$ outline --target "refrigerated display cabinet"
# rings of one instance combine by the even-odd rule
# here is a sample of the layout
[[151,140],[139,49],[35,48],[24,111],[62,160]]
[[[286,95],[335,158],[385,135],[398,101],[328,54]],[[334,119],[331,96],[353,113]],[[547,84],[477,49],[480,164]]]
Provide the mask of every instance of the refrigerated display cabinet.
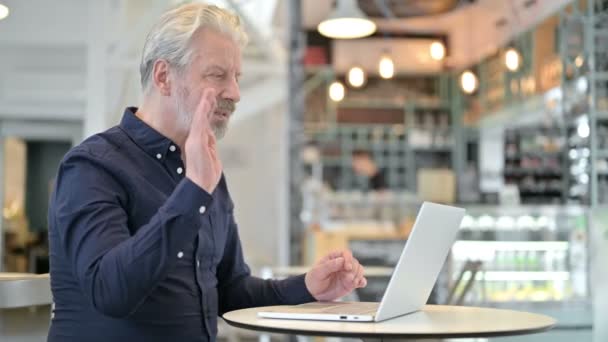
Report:
[[467,263],[478,262],[480,266],[469,289],[464,288],[466,281],[451,290],[463,298],[463,305],[499,307],[543,313],[558,318],[557,329],[591,329],[591,297],[589,279],[589,212],[585,207],[577,206],[468,206],[457,240],[454,244],[448,261],[450,283],[454,284],[459,277],[470,278],[473,272],[460,272]]

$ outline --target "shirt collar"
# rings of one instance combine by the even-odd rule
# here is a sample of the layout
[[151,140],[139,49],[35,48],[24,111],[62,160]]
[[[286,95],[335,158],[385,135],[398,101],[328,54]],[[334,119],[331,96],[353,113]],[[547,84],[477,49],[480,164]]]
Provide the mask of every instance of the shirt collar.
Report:
[[167,154],[171,149],[179,153],[179,147],[169,139],[151,127],[134,114],[138,111],[136,107],[129,107],[125,109],[120,125],[120,126],[131,138],[131,139],[147,153],[156,159],[165,159]]

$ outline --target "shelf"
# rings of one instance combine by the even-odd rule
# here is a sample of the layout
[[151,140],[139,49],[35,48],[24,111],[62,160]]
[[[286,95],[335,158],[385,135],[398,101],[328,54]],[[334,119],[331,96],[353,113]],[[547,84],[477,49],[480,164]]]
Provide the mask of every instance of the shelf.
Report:
[[608,149],[600,149],[596,151],[596,157],[599,158],[608,158]]
[[547,190],[543,191],[531,190],[521,189],[520,187],[520,195],[523,196],[529,196],[550,197],[559,197],[563,194],[561,190]]
[[490,249],[494,251],[513,251],[517,250],[534,251],[566,251],[568,248],[568,242],[564,241],[487,241],[459,240],[454,243],[453,249],[460,251],[477,251],[480,249]]
[[604,111],[596,111],[595,116],[596,114],[596,120],[608,120],[608,112]]
[[508,160],[518,160],[524,157],[550,158],[560,158],[563,154],[563,152],[559,151],[552,152],[546,151],[542,151],[538,150],[540,151],[528,151],[520,152],[512,154],[505,154],[505,158]]
[[[476,280],[495,281],[567,281],[571,278],[569,272],[565,271],[489,271],[483,272],[483,271],[476,274]],[[463,276],[464,280],[470,279],[470,273],[465,273]]]
[[439,152],[448,153],[452,151],[452,147],[447,146],[445,147],[430,147],[414,146],[410,145],[412,150],[416,152],[430,152],[428,153],[435,152]]
[[489,215],[495,217],[506,215],[519,217],[525,215],[559,217],[562,215],[579,217],[587,215],[586,214],[588,208],[579,204],[555,205],[548,204],[534,205],[481,205],[467,205],[466,208],[468,214],[477,217],[484,215]]
[[338,103],[335,105],[339,108],[360,108],[367,109],[365,108],[382,109],[394,109],[405,110],[405,102],[402,100],[395,101],[383,100],[345,100]]
[[426,100],[416,104],[414,99],[381,100],[357,99],[343,100],[335,105],[340,108],[381,108],[400,109],[405,111],[414,110],[430,110],[445,111],[444,115],[449,115],[449,107],[440,103],[425,103],[428,102],[440,102],[439,98],[435,100],[434,99]]
[[591,77],[595,81],[608,81],[608,72],[596,72],[592,74]]
[[322,72],[333,73],[333,66],[328,64],[310,64],[308,65],[304,65],[304,71],[307,73],[313,73]]
[[560,174],[548,174],[529,172],[530,173],[510,172],[504,172],[503,175],[506,178],[518,178],[533,177],[541,179],[561,179],[562,175]]
[[560,169],[550,169],[528,168],[510,168],[504,170],[503,175],[506,177],[513,177],[511,178],[521,177],[532,176],[540,178],[561,178],[562,174]]

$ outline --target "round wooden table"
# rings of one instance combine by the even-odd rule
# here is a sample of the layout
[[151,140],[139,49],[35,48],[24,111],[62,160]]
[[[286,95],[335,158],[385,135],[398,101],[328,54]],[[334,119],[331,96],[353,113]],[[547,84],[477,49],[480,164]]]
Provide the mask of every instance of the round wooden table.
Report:
[[259,318],[256,313],[269,308],[254,308],[238,310],[226,313],[222,316],[228,324],[241,328],[269,332],[302,335],[347,337],[352,337],[368,339],[397,338],[403,339],[414,338],[463,338],[509,336],[536,333],[551,329],[557,322],[552,318],[547,316],[525,312],[488,308],[457,306],[427,305],[420,311],[377,323],[314,321]]
[[49,274],[8,273],[4,273],[0,272],[0,309],[10,308],[25,307],[52,304],[52,297],[50,287],[50,281]]

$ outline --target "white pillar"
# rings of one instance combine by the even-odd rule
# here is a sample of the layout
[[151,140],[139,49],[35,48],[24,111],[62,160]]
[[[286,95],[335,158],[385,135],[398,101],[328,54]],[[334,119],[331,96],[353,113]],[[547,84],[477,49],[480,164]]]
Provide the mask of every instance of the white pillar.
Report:
[[107,39],[105,25],[107,13],[107,1],[91,0],[87,0],[88,8],[88,33],[87,50],[86,103],[86,111],[84,117],[84,130],[83,139],[108,128],[107,97],[106,91],[107,87]]

